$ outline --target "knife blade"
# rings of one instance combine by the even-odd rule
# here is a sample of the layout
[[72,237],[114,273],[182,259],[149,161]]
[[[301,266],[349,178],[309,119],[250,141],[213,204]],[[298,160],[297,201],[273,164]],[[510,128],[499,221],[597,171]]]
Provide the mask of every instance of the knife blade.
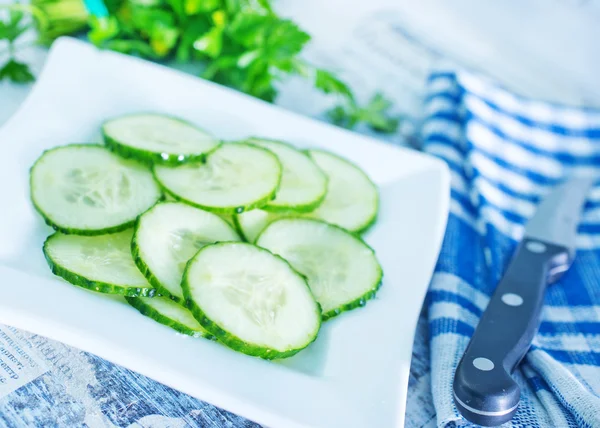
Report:
[[587,177],[575,177],[564,182],[548,193],[539,204],[532,218],[527,222],[524,235],[494,292],[456,369],[453,385],[454,401],[459,412],[469,421],[484,426],[497,426],[510,420],[517,411],[521,392],[512,374],[528,350],[539,326],[539,320],[547,285],[557,281],[571,265],[575,257],[577,229],[588,192],[595,180]]

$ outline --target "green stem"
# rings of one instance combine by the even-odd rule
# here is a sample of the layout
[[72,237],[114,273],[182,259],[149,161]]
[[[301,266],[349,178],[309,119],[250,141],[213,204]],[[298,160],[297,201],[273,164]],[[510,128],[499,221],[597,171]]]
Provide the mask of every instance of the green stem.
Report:
[[48,20],[45,14],[37,7],[33,5],[28,5],[15,3],[13,4],[0,4],[0,9],[13,10],[17,10],[25,12],[31,14],[37,22],[40,28],[43,29],[47,28],[48,24]]
[[46,25],[39,25],[37,29],[39,38],[38,42],[44,45],[49,45],[58,37],[68,34],[72,34],[82,30],[88,27],[88,13],[82,0],[31,0],[33,6],[43,14]]
[[17,42],[12,42],[10,43],[9,43],[7,48],[0,50],[0,57],[4,55],[8,55],[10,57],[8,58],[13,58],[18,51],[27,48],[31,47],[35,45],[36,44],[31,42],[20,44],[15,43]]

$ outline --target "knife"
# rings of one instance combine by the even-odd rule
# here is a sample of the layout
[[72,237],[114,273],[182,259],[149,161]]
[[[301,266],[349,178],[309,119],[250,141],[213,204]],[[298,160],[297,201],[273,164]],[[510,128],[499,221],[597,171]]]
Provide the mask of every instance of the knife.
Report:
[[558,280],[564,272],[568,270],[575,256],[575,240],[580,217],[588,191],[595,180],[581,177],[571,179],[557,186],[542,200],[533,216],[526,225],[524,236],[488,304],[456,369],[453,386],[454,402],[463,417],[473,423],[485,426],[497,426],[510,420],[518,409],[521,390],[511,375],[527,352],[539,326],[539,320],[544,298],[546,286]]

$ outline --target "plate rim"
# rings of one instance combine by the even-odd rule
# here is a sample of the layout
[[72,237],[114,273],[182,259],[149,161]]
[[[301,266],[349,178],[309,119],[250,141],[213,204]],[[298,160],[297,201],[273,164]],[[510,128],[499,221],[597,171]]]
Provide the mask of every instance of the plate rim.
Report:
[[[419,152],[413,149],[395,146],[365,135],[339,128],[327,123],[285,109],[274,104],[263,101],[237,91],[185,73],[163,65],[117,53],[110,52],[111,55],[120,56],[129,60],[142,62],[149,66],[163,68],[175,74],[185,75],[201,84],[213,86],[219,90],[232,92],[238,97],[245,97],[259,103],[263,103],[273,110],[282,112],[295,119],[320,126],[332,128],[341,135],[345,133],[351,134],[353,139],[359,139],[386,149],[392,148],[426,160],[431,165],[431,169],[440,174],[439,181],[442,190],[438,201],[443,211],[437,218],[436,226],[438,230],[433,259],[428,274],[427,286],[423,288],[418,305],[423,304],[433,273],[435,265],[439,256],[447,223],[450,201],[450,173],[447,164],[440,159],[426,153]],[[55,335],[51,331],[42,335],[62,342],[79,349],[93,353],[115,364],[121,365],[180,391],[224,409],[243,416],[260,423],[267,423],[266,419],[262,422],[246,415],[257,413],[252,410],[252,405],[245,405],[238,402],[234,407],[228,404],[238,400],[230,393],[225,406],[223,400],[214,401],[199,397],[194,393],[187,392],[162,380],[157,380],[155,376],[140,371],[95,351],[88,351],[89,347],[83,348],[79,339],[65,340],[61,330],[57,329]],[[70,37],[61,37],[53,44],[37,81],[31,89],[26,98],[0,129],[0,136],[16,122],[17,122],[30,103],[38,97],[36,90],[40,88],[48,75],[47,68],[53,57],[53,53],[60,49],[79,48],[85,45],[87,49],[92,45]],[[11,316],[4,316],[12,312],[2,310],[0,316],[1,322],[39,334],[38,331],[52,329],[35,327],[33,331],[27,327],[35,324],[34,320],[27,321],[26,317],[13,312]],[[264,414],[269,414],[267,419],[272,422],[279,420],[286,427],[302,427],[306,426],[284,417],[274,409],[263,409],[259,411]],[[46,279],[24,272],[12,267],[0,266],[0,277],[4,277],[8,270],[42,282]],[[404,395],[403,411],[399,416],[399,422],[403,424],[406,402],[406,392]],[[412,321],[411,330],[414,336],[419,314]],[[18,325],[5,321],[10,318],[15,319],[23,318]],[[407,375],[405,384],[401,386],[406,390],[408,379]],[[248,408],[242,414],[239,408]],[[218,395],[218,391],[213,391],[212,395]],[[412,354],[412,343],[409,350]]]

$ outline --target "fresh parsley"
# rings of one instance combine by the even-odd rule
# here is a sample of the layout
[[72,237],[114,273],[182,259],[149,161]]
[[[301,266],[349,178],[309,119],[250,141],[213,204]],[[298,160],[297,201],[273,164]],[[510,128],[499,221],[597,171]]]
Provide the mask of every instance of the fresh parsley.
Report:
[[15,56],[16,52],[16,42],[23,33],[28,30],[29,25],[24,22],[25,13],[14,5],[3,11],[7,12],[5,19],[0,20],[0,40],[4,40],[7,45],[8,60],[0,66],[0,81],[7,79],[16,83],[27,83],[33,81],[34,77],[26,64],[18,61]]
[[35,78],[31,72],[26,64],[19,62],[11,58],[11,59],[0,68],[0,81],[8,79],[15,83],[26,83],[31,82],[35,80]]
[[[83,23],[88,27],[87,38],[99,47],[158,61],[174,61],[197,64],[200,76],[272,103],[277,97],[279,83],[290,75],[300,76],[311,82],[316,89],[334,98],[339,104],[328,113],[328,117],[337,124],[351,129],[361,122],[380,132],[392,133],[397,129],[399,120],[389,114],[391,103],[378,93],[365,107],[358,104],[350,87],[332,72],[313,66],[301,58],[301,53],[311,37],[294,22],[275,13],[269,0],[103,0],[109,16],[81,18],[86,15],[83,0],[31,0],[33,8],[43,13],[47,21],[46,29],[38,28],[41,40],[46,44],[59,35],[80,31]],[[27,72],[12,62],[6,74],[12,79],[27,79]],[[13,34],[21,28],[18,21],[11,24],[8,33]],[[71,22],[64,17],[73,17]]]
[[391,102],[384,97],[381,93],[377,93],[366,106],[362,107],[352,101],[337,106],[327,112],[329,119],[335,124],[347,128],[352,128],[358,124],[363,123],[373,130],[378,132],[390,134],[396,132],[400,121],[400,117],[395,117],[389,114],[389,110],[392,106]]

